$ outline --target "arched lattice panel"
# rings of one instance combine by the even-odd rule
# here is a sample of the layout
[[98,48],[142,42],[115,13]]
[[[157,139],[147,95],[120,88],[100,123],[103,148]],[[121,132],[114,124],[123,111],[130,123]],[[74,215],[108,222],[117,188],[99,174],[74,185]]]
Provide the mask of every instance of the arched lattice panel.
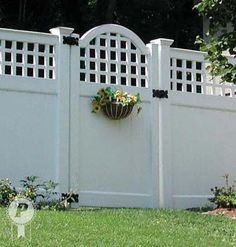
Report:
[[91,30],[81,37],[80,42],[80,82],[100,83],[118,85],[141,87],[148,87],[148,50],[145,45],[138,36],[126,28],[116,25],[109,24],[97,27]]

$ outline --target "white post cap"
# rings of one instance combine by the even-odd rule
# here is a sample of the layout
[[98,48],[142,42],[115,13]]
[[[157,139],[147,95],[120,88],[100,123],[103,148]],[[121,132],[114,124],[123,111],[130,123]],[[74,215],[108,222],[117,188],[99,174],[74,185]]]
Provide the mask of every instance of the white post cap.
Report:
[[59,36],[63,35],[67,35],[67,36],[72,34],[74,30],[74,28],[64,27],[55,27],[57,28],[53,28],[49,30],[52,34]]
[[150,43],[152,44],[156,44],[164,46],[171,46],[173,44],[174,40],[172,39],[158,38],[160,39],[151,40]]

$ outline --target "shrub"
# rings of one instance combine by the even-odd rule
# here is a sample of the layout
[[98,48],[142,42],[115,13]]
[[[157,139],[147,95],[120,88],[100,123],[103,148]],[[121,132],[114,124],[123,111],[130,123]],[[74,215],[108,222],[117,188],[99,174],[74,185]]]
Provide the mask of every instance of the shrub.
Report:
[[0,205],[5,205],[9,204],[10,201],[15,197],[17,193],[14,187],[12,187],[10,180],[7,178],[3,179],[1,179],[0,182]]
[[78,202],[78,195],[74,194],[73,192],[65,193],[60,196],[59,197],[58,193],[54,191],[58,184],[51,180],[45,181],[40,183],[37,176],[27,176],[26,178],[20,181],[22,185],[22,190],[16,191],[14,187],[12,187],[9,179],[0,179],[0,205],[6,206],[13,200],[17,198],[27,198],[31,200],[34,204],[37,209],[63,210],[65,210],[70,207],[71,202]]
[[217,208],[236,208],[236,194],[235,185],[233,184],[230,185],[229,182],[229,174],[226,174],[223,176],[225,180],[225,186],[219,187],[215,187],[210,190],[213,192],[213,198],[210,198],[209,200],[214,203],[216,204]]

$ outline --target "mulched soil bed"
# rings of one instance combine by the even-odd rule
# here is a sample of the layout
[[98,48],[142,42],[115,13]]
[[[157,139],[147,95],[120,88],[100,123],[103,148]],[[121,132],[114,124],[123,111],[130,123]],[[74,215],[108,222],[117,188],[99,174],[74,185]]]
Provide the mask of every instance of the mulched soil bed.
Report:
[[231,209],[227,208],[219,208],[206,212],[202,213],[204,214],[215,215],[223,215],[227,217],[232,219],[236,219],[236,208]]

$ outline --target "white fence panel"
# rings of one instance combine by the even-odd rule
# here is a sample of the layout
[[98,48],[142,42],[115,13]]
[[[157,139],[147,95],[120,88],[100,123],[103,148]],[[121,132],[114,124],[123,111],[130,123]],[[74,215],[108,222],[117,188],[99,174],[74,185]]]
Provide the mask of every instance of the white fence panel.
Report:
[[57,58],[58,39],[55,35],[48,34],[20,31],[4,29],[0,29],[0,127],[1,131],[0,152],[1,161],[0,170],[1,178],[7,177],[12,180],[14,185],[19,186],[19,180],[27,176],[34,175],[38,176],[43,179],[50,179],[58,181],[58,159],[57,155],[58,137],[58,102]]
[[183,93],[178,92],[172,93],[171,91],[169,105],[171,113],[168,120],[170,123],[170,140],[169,151],[171,155],[170,169],[171,173],[166,175],[164,179],[172,181],[171,207],[180,208],[209,205],[208,199],[211,195],[210,189],[224,184],[223,174],[229,173],[232,181],[235,179],[236,170],[235,143],[236,130],[234,126],[236,119],[236,100],[225,97],[216,97]]
[[161,101],[162,109],[166,114],[163,114],[162,123],[165,127],[162,131],[162,151],[163,157],[164,207],[185,208],[210,205],[208,199],[211,195],[211,188],[224,184],[223,175],[228,172],[234,181],[236,170],[235,166],[236,160],[234,149],[234,141],[236,134],[236,130],[234,126],[236,119],[236,102],[234,96],[235,86],[228,84],[219,84],[219,81],[209,81],[209,77],[206,73],[205,69],[204,54],[199,52],[170,48],[170,54],[166,53],[170,60],[170,64],[165,65],[170,69],[170,74],[166,76],[169,93],[168,99]]

